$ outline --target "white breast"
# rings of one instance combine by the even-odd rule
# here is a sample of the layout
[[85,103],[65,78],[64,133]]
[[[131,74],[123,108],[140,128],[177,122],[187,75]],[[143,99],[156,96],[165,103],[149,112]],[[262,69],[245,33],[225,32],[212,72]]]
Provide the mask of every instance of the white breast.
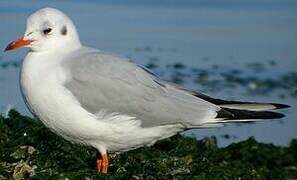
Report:
[[89,131],[93,129],[85,126],[94,126],[93,120],[92,115],[87,112],[77,104],[71,93],[69,93],[63,86],[64,82],[67,78],[67,72],[63,71],[59,63],[59,58],[50,56],[31,53],[29,53],[25,59],[22,66],[20,82],[23,95],[27,105],[31,112],[36,116],[49,128],[66,139],[74,142],[85,143],[85,139],[95,135]]
[[23,63],[21,72],[20,81],[22,93],[28,107],[32,113],[38,117],[48,126],[52,126],[51,122],[53,118],[51,118],[53,111],[57,111],[57,108],[54,107],[55,103],[59,103],[63,103],[63,101],[57,102],[58,98],[55,96],[59,95],[56,93],[63,82],[65,78],[65,76],[58,66],[58,61],[54,62],[49,59],[45,56],[38,56],[33,53],[29,53],[26,57]]

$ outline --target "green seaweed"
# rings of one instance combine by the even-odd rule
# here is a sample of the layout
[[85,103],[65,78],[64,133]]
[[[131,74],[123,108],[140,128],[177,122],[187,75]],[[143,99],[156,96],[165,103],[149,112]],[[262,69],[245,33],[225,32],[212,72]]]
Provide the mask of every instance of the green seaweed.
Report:
[[290,145],[287,147],[276,146],[272,144],[268,144],[258,143],[253,137],[241,142],[232,144],[227,147],[218,147],[217,142],[215,137],[206,138],[201,140],[196,139],[179,135],[173,137],[159,142],[153,146],[140,148],[135,150],[115,155],[111,155],[111,161],[110,172],[108,175],[98,174],[95,171],[95,166],[96,150],[93,148],[70,143],[51,132],[37,120],[24,116],[11,109],[7,117],[0,116],[0,179],[9,179],[13,178],[18,179],[24,178],[37,179],[150,179],[256,179],[297,179],[297,139],[292,140]]

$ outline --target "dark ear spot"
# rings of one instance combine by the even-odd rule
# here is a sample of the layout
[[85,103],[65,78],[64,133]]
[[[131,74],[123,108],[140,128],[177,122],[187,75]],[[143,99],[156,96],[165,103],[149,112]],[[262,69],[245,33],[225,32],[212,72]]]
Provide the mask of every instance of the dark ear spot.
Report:
[[67,35],[67,27],[65,26],[63,26],[61,30],[61,34],[63,35]]

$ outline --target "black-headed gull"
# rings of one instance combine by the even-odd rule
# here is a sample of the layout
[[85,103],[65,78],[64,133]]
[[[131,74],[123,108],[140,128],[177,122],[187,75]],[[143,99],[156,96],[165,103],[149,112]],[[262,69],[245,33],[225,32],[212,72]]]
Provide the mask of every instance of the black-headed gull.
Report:
[[157,141],[174,135],[188,129],[217,127],[229,122],[255,121],[251,119],[265,119],[280,118],[284,116],[278,113],[267,111],[277,109],[290,107],[282,104],[244,102],[215,99],[197,92],[188,90],[177,85],[160,80],[153,74],[144,68],[128,61],[124,58],[82,45],[73,22],[61,11],[51,8],[46,8],[38,10],[27,19],[27,27],[24,37],[18,39],[7,46],[6,51],[22,47],[31,48],[23,62],[20,81],[22,93],[26,103],[31,112],[43,122],[50,129],[67,140],[96,148],[101,154],[97,160],[97,172],[107,173],[109,162],[107,152],[117,152],[131,150],[146,145],[152,145]]

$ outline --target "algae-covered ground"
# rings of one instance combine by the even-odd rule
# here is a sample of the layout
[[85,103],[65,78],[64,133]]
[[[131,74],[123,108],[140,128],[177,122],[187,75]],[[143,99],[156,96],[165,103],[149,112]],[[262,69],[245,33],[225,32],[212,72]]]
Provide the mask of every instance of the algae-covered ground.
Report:
[[51,132],[38,121],[22,115],[12,109],[6,117],[0,116],[0,179],[9,179],[13,178],[18,179],[24,178],[39,179],[173,179],[171,178],[180,179],[297,179],[297,140],[292,140],[288,147],[282,147],[269,144],[264,144],[256,142],[252,137],[239,143],[235,143],[223,148],[217,146],[216,139],[212,137],[201,140],[185,137],[179,135],[160,142],[151,147],[146,147],[124,153],[111,156],[111,164],[109,175],[96,174],[95,167],[96,150],[92,148],[69,143]]

